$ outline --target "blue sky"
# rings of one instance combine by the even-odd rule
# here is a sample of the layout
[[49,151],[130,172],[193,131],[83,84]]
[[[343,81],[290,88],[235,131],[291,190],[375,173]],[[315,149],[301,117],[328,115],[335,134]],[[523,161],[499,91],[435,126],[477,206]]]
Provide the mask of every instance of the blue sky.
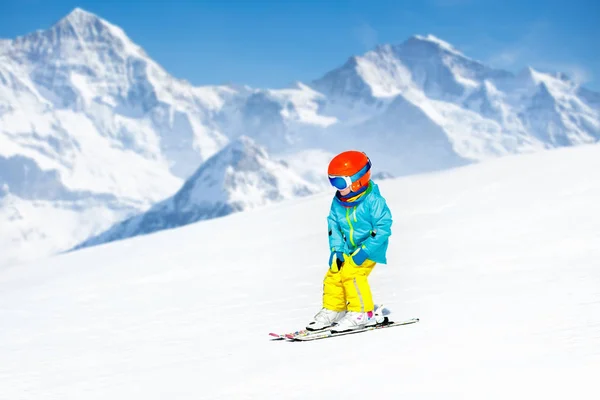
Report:
[[0,38],[12,38],[39,29],[45,29],[77,7],[90,11],[119,26],[152,57],[176,77],[186,79],[196,85],[231,83],[242,83],[257,87],[283,87],[297,80],[309,81],[342,64],[349,56],[364,53],[378,43],[401,43],[413,34],[433,34],[449,42],[468,56],[497,67],[517,71],[527,65],[543,70],[558,70],[566,72],[594,90],[600,90],[600,2],[577,0],[566,1],[466,0],[365,0],[245,1],[239,0],[203,1],[35,0],[0,0]]

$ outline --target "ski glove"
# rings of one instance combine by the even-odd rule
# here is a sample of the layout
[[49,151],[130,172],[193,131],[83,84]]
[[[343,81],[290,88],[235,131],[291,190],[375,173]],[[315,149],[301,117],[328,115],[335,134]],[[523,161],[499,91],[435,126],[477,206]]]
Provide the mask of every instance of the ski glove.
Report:
[[368,256],[367,252],[365,251],[361,248],[360,248],[356,250],[351,254],[352,255],[347,256],[351,261],[351,262],[357,266],[361,265],[367,260]]
[[344,261],[344,254],[341,252],[332,251],[329,258],[329,267],[331,271],[335,273],[338,272],[341,268]]

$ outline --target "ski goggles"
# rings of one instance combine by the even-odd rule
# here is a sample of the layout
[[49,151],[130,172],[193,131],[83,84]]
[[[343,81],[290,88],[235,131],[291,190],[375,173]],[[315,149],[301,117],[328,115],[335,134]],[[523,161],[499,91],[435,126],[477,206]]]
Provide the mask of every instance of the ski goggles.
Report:
[[371,166],[370,159],[367,164],[359,171],[355,174],[351,176],[335,176],[329,175],[330,184],[339,190],[343,190],[351,187],[352,183],[359,179],[370,170]]

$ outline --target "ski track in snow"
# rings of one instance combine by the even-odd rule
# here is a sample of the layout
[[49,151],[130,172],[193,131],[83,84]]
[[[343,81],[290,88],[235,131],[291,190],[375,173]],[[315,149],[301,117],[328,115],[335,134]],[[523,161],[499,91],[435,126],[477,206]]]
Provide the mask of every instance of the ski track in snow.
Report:
[[29,264],[0,270],[0,399],[294,399],[346,397],[428,399],[600,399],[597,377],[600,358],[600,181],[594,172],[600,168],[600,146],[592,145],[499,159],[449,171],[395,179],[379,183],[395,218],[388,265],[377,265],[371,279],[375,301],[386,304],[398,319],[420,317],[419,324],[306,343],[272,342],[267,333],[300,329],[318,311],[328,252],[326,222],[331,196],[317,195],[133,239],[103,245]]

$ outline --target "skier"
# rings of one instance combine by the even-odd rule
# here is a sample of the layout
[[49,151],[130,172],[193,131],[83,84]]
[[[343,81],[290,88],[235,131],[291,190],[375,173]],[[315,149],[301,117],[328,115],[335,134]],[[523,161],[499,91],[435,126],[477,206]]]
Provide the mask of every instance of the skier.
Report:
[[367,278],[377,263],[385,264],[388,239],[391,234],[392,215],[376,184],[371,181],[371,162],[365,153],[358,151],[347,151],[339,154],[332,159],[328,167],[329,181],[337,190],[332,202],[328,220],[329,245],[331,252],[329,259],[329,269],[324,277],[323,300],[323,308],[307,326],[307,330],[318,330],[331,327],[332,333],[358,329],[376,324],[374,305],[370,288]]

